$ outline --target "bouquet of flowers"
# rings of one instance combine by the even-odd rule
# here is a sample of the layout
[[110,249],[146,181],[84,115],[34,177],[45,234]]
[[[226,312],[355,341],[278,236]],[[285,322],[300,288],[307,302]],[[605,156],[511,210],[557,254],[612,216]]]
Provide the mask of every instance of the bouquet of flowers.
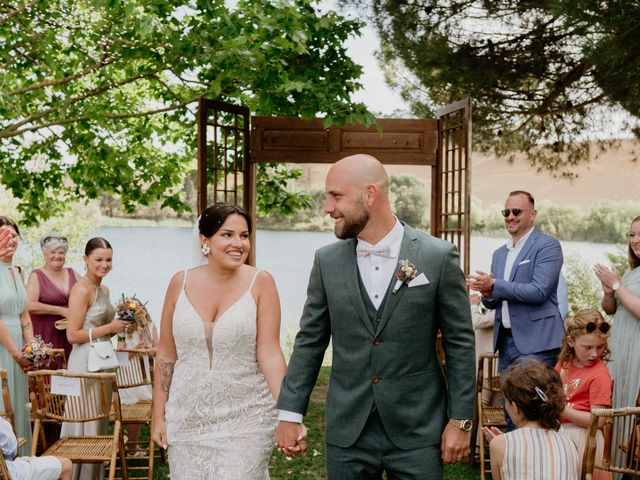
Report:
[[134,295],[127,297],[122,293],[121,299],[115,306],[116,313],[119,319],[126,321],[133,322],[134,328],[128,330],[126,337],[130,339],[134,332],[138,331],[143,337],[148,331],[151,322],[151,318],[146,308],[146,301],[144,304]]
[[40,368],[49,364],[52,358],[51,348],[52,350],[54,344],[45,342],[40,335],[36,335],[34,341],[24,345],[21,351],[23,357],[32,362],[33,366],[37,368]]

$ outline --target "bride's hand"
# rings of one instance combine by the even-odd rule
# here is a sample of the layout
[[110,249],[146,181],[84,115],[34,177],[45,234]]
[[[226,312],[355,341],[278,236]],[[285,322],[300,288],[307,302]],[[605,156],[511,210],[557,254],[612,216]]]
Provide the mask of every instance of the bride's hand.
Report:
[[151,437],[153,441],[164,449],[166,449],[168,445],[166,428],[166,424],[163,418],[161,421],[154,419],[153,423],[153,427]]

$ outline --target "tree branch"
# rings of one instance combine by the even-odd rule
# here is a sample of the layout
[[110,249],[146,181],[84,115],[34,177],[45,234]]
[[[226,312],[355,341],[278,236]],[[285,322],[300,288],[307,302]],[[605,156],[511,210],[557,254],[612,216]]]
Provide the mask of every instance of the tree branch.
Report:
[[0,17],[0,26],[7,22],[13,17],[20,14],[21,13],[28,8],[32,6],[38,2],[38,0],[31,0],[31,1],[11,11],[6,15],[2,17]]

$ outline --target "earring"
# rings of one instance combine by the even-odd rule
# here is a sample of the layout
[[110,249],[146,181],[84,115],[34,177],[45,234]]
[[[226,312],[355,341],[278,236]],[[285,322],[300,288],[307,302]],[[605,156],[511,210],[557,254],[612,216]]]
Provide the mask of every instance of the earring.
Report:
[[201,247],[201,251],[203,255],[203,256],[207,256],[209,254],[211,250],[208,244],[203,244]]

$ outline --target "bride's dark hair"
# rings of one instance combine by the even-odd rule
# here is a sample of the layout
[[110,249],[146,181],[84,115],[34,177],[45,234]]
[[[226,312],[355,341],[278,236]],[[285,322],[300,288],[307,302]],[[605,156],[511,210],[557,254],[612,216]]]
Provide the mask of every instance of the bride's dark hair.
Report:
[[251,216],[242,208],[236,205],[225,203],[217,203],[207,207],[202,213],[198,225],[199,231],[204,237],[209,238],[215,234],[221,227],[229,216],[235,214],[242,216],[246,220],[249,234],[252,234],[252,225]]

